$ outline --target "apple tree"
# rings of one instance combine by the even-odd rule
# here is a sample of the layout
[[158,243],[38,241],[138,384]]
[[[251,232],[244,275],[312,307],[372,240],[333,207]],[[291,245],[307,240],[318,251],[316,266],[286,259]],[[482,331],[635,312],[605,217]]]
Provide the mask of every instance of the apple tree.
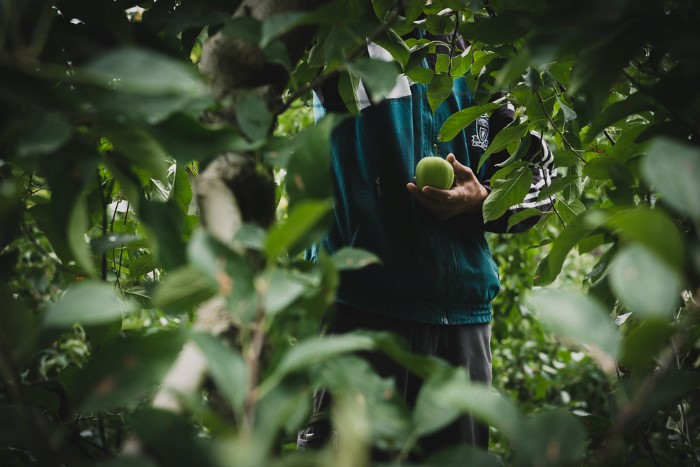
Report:
[[[546,1],[476,0],[330,0],[1,0],[0,19],[0,463],[4,465],[367,465],[373,447],[392,452],[397,462],[415,455],[417,440],[468,412],[490,424],[500,442],[490,453],[459,445],[425,464],[528,465],[699,464],[698,370],[700,258],[700,101],[699,5],[685,0]],[[441,361],[409,353],[391,334],[361,332],[318,339],[317,325],[334,298],[341,272],[382,261],[367,251],[349,248],[309,263],[302,252],[323,237],[330,225],[333,201],[329,170],[329,134],[344,115],[309,121],[312,88],[336,77],[349,115],[359,112],[357,90],[360,80],[381,101],[401,73],[427,86],[431,106],[438,106],[458,76],[468,79],[478,106],[452,116],[440,130],[437,141],[446,141],[498,105],[513,104],[517,118],[496,137],[483,157],[507,148],[509,156],[495,176],[484,211],[485,222],[523,201],[528,185],[527,132],[538,131],[552,148],[559,177],[540,194],[557,202],[527,235],[490,237],[506,286],[498,301],[509,317],[494,323],[496,345],[529,329],[560,359],[542,371],[572,371],[581,360],[597,365],[591,396],[607,399],[606,411],[572,409],[549,402],[527,407],[529,385],[514,395],[510,381],[492,389],[468,383],[464,372]],[[335,398],[330,417],[339,434],[332,446],[317,452],[296,452],[294,434],[309,418],[313,389],[328,387]],[[396,397],[392,382],[376,376],[357,351],[382,351],[426,380],[415,408],[408,408]],[[414,28],[465,38],[471,46],[403,39]],[[371,60],[364,55],[368,39],[388,50],[393,61]],[[439,53],[435,72],[419,65],[430,51]],[[526,347],[496,354],[516,363]],[[538,215],[526,208],[511,223]]]

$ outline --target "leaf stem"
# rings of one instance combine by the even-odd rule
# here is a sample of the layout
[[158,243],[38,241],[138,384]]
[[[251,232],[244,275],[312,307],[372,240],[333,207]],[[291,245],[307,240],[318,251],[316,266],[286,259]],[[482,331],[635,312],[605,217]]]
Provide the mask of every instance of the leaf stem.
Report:
[[579,160],[585,164],[587,163],[586,161],[571,144],[566,138],[562,131],[559,129],[545,108],[543,99],[538,89],[535,93],[536,94],[541,107],[548,121],[552,126],[555,131],[559,134],[569,150],[573,152],[579,159]]

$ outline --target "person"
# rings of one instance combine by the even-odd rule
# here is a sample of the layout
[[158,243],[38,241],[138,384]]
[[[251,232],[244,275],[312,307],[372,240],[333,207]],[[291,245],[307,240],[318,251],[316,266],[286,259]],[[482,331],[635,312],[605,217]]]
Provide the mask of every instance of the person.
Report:
[[[530,161],[534,179],[525,200],[496,221],[484,223],[481,209],[490,192],[490,179],[508,155],[506,151],[492,155],[478,171],[478,161],[495,135],[514,119],[514,108],[508,104],[478,119],[450,141],[438,142],[438,130],[450,115],[475,105],[472,91],[463,77],[455,78],[451,95],[433,112],[428,104],[427,85],[411,82],[402,74],[387,98],[375,104],[360,82],[360,115],[343,120],[331,135],[332,165],[336,199],[334,224],[321,246],[331,253],[345,247],[363,248],[376,254],[382,263],[342,273],[329,333],[344,333],[359,329],[389,331],[401,337],[412,352],[435,356],[467,369],[471,381],[491,384],[490,323],[492,319],[491,303],[500,289],[498,272],[485,237],[485,231],[505,232],[509,215],[532,206],[545,212],[551,207],[552,199],[537,200],[540,191],[554,179],[553,157],[542,137],[532,132],[530,150],[524,159]],[[427,454],[456,443],[467,443],[488,449],[489,428],[465,415],[449,427],[422,440],[421,449]],[[433,154],[434,147],[453,167],[456,181],[449,191],[430,187],[418,188],[414,182],[415,166],[422,157]],[[398,390],[409,406],[415,403],[422,380],[385,356],[373,354],[367,356],[378,375],[394,379]],[[324,445],[331,437],[331,426],[323,415],[329,404],[329,395],[322,389],[316,393],[312,421],[298,433],[297,448],[308,449]],[[315,90],[315,109],[317,121],[329,112],[346,112],[335,79]],[[372,43],[367,43],[370,58],[391,60],[387,51]],[[531,227],[538,219],[531,218],[514,226],[517,232]],[[423,66],[435,69],[435,54],[426,56]],[[421,38],[425,33],[418,29],[413,32]],[[458,47],[467,47],[460,38]]]

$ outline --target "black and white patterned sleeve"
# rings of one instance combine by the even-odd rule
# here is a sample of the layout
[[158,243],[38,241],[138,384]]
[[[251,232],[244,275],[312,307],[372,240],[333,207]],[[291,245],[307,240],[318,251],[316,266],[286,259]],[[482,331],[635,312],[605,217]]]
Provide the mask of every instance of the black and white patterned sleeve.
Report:
[[[504,215],[497,219],[486,223],[484,227],[486,231],[497,233],[513,233],[525,231],[535,225],[542,215],[553,208],[554,197],[539,199],[541,191],[552,184],[556,177],[556,169],[553,164],[554,160],[553,155],[547,143],[538,132],[531,132],[528,137],[531,138],[529,149],[522,160],[529,162],[532,173],[532,182],[528,193],[521,203],[512,206]],[[513,120],[514,114],[512,106],[509,105],[495,111],[490,118],[491,129],[494,130],[490,136],[490,141],[503,128]],[[490,156],[488,163],[488,167],[481,183],[491,192],[490,179],[499,168],[497,164],[504,162],[509,157],[509,153],[505,150]],[[537,209],[542,214],[529,217],[508,228],[509,219],[514,215],[527,209]]]
[[[513,206],[501,217],[485,224],[485,230],[496,233],[515,233],[524,231],[535,225],[542,215],[552,209],[555,197],[551,196],[540,199],[540,192],[550,185],[556,178],[556,170],[553,165],[553,155],[546,142],[538,133],[532,132],[529,136],[532,140],[529,153],[523,159],[529,161],[533,176],[529,191],[522,202]],[[543,214],[529,217],[508,228],[509,219],[514,215],[527,209],[536,209]],[[490,192],[490,181],[486,180],[483,184]]]

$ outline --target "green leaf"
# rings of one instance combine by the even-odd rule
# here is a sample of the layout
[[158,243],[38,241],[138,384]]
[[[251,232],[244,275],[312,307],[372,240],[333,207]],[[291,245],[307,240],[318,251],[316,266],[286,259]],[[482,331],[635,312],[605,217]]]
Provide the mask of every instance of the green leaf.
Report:
[[149,253],[131,258],[128,264],[129,270],[129,275],[131,279],[136,279],[152,271],[157,267],[154,255]]
[[393,90],[396,85],[396,80],[400,72],[398,65],[394,62],[363,58],[351,63],[347,65],[349,71],[353,74],[361,79],[370,96],[371,100],[375,103],[382,100]]
[[431,433],[451,422],[462,413],[469,413],[479,420],[495,427],[507,437],[513,439],[521,433],[522,417],[517,408],[510,400],[502,396],[489,387],[482,384],[470,383],[465,368],[452,368],[437,373],[424,382],[418,397],[413,414],[415,429],[416,433],[421,435]]
[[301,200],[310,198],[323,199],[332,196],[332,185],[330,175],[330,132],[342,118],[334,115],[327,115],[315,125],[306,129],[296,137],[294,151],[287,164],[287,174],[285,178],[285,184],[289,197],[290,207]]
[[548,408],[530,415],[523,427],[523,433],[529,433],[526,437],[520,436],[514,440],[516,455],[515,465],[530,465],[533,459],[547,459],[546,465],[580,465],[584,454],[587,441],[585,429],[576,416],[561,408]]
[[255,310],[257,299],[257,294],[253,281],[253,272],[249,262],[240,254],[219,241],[210,235],[203,229],[199,229],[190,241],[187,247],[187,252],[189,263],[195,266],[213,282],[217,284],[219,294],[226,299],[230,311],[236,312],[240,316],[247,318]]
[[287,219],[275,226],[268,234],[265,245],[265,251],[269,258],[274,258],[286,251],[291,255],[296,254],[316,241],[327,232],[329,225],[329,215],[332,210],[332,203],[330,199],[322,200],[307,200],[299,203],[291,209]]
[[576,200],[570,203],[561,200],[557,200],[555,204],[555,208],[563,220],[567,224],[586,210],[586,208],[582,201]]
[[548,186],[547,186],[542,190],[540,192],[537,199],[540,200],[551,197],[553,195],[560,192],[569,187],[580,180],[581,176],[575,174],[573,175],[568,175],[557,179]]
[[469,107],[451,115],[442,125],[438,133],[438,142],[446,142],[451,140],[464,129],[474,122],[478,118],[500,107],[500,105],[495,103],[489,103],[485,105],[476,107]]
[[633,375],[638,374],[643,374],[654,369],[657,365],[657,359],[659,354],[668,344],[674,330],[666,318],[656,319],[647,318],[625,335],[623,351],[621,361],[625,368],[631,371]]
[[265,282],[265,292],[263,305],[267,314],[273,315],[289,307],[292,303],[305,294],[309,286],[305,283],[297,276],[290,271],[278,268],[271,268],[261,277]]
[[189,212],[192,199],[192,188],[190,180],[189,170],[182,165],[178,165],[175,172],[175,176],[170,195],[172,201],[182,212],[186,214]]
[[238,39],[253,44],[258,44],[261,42],[262,34],[262,24],[256,19],[251,16],[240,16],[229,19],[226,23],[220,30],[222,35],[227,38],[234,39]]
[[673,311],[679,304],[682,281],[678,271],[671,268],[663,261],[643,247],[638,245],[630,245],[618,252],[610,267],[610,280],[612,288],[616,294],[630,311],[636,312],[645,317],[670,317]]
[[525,136],[519,143],[515,152],[511,155],[504,161],[496,164],[496,166],[500,167],[504,167],[509,165],[516,161],[522,160],[528,153],[533,143],[535,138]]
[[[525,301],[546,327],[554,334],[560,338],[601,351],[609,357],[616,358],[620,348],[620,337],[610,322],[609,313],[602,305],[592,298],[575,292],[550,289],[543,289],[529,293]],[[593,358],[597,357],[594,351]]]
[[453,79],[451,76],[444,74],[436,74],[432,79],[428,87],[427,92],[428,100],[430,107],[434,113],[442,102],[446,100],[452,93],[453,87]]
[[88,274],[94,278],[96,275],[96,270],[92,259],[90,245],[86,239],[86,234],[89,228],[89,221],[87,209],[87,201],[85,195],[79,195],[76,199],[69,217],[67,229],[67,239],[70,250],[74,257],[77,264]]
[[81,70],[76,71],[77,80],[91,83],[112,90],[141,95],[161,95],[168,94],[192,97],[203,95],[206,91],[193,67],[185,65],[182,61],[173,59],[159,53],[142,48],[128,47],[108,52],[100,56]]
[[262,382],[259,392],[262,396],[279,384],[288,374],[308,368],[321,362],[335,358],[342,355],[363,350],[371,350],[375,345],[375,341],[371,336],[357,333],[349,333],[338,335],[330,335],[321,339],[313,338],[301,342],[287,351],[268,378]]
[[264,139],[271,131],[272,117],[263,98],[256,91],[252,91],[244,94],[236,104],[236,119],[242,131],[248,136],[251,141],[258,141]]
[[532,173],[530,169],[527,165],[519,166],[513,169],[514,164],[495,173],[491,181],[491,187],[492,191],[484,202],[482,210],[484,222],[495,220],[502,216],[511,207],[523,201],[529,190],[532,183]]
[[[213,450],[210,440],[201,437],[195,425],[186,416],[166,410],[149,407],[141,407],[137,410],[127,412],[123,415],[126,420],[126,428],[137,438],[144,453],[148,453],[149,458],[157,459],[157,465],[168,465],[177,466],[194,465],[209,466],[214,465]],[[144,467],[151,466],[147,463]],[[138,462],[134,467],[139,466]]]
[[360,105],[358,92],[359,80],[356,76],[348,72],[344,71],[339,74],[338,87],[339,93],[349,112],[354,115],[359,115],[360,111]]
[[31,123],[19,133],[16,149],[17,156],[22,157],[49,154],[57,150],[70,140],[73,130],[69,123],[59,114],[54,112],[41,112],[43,113],[32,114]]
[[247,142],[241,135],[237,133],[228,125],[205,124],[190,116],[183,113],[176,113],[166,120],[154,126],[150,126],[146,130],[155,137],[168,154],[174,158],[180,163],[187,163],[193,160],[205,162],[227,151],[246,151],[256,148],[259,144]]
[[435,75],[434,71],[428,68],[423,67],[420,65],[416,65],[406,71],[406,75],[411,81],[422,84],[429,85]]
[[235,234],[234,239],[235,242],[240,244],[244,247],[258,251],[263,251],[268,232],[257,224],[249,223],[245,223],[239,228]]
[[185,252],[185,243],[183,239],[185,226],[185,216],[172,199],[164,203],[144,200],[141,204],[139,211],[140,218],[151,234],[150,238],[156,241],[152,248],[156,254],[159,265],[166,269],[173,269],[186,263]]
[[169,313],[175,314],[189,312],[196,306],[208,299],[216,295],[217,291],[216,283],[211,280],[199,270],[192,266],[186,266],[168,273],[163,282],[160,283],[153,293],[153,305]]
[[40,333],[41,327],[37,324],[38,320],[36,314],[31,312],[22,301],[15,297],[7,284],[3,281],[0,285],[0,321],[2,325],[0,329],[0,341],[6,349],[8,360],[19,367],[24,367],[26,360],[34,357],[37,343]]
[[140,128],[136,127],[125,127],[117,128],[113,127],[103,133],[111,141],[117,154],[125,158],[132,165],[144,170],[148,177],[167,182],[167,172],[168,166],[166,162],[166,154],[159,142],[155,139],[147,132]]
[[487,149],[482,155],[479,161],[478,168],[480,170],[483,164],[491,154],[496,153],[503,150],[510,144],[523,138],[528,130],[528,124],[518,124],[520,125],[509,126],[504,128],[496,135]]
[[564,149],[559,149],[554,152],[554,162],[556,167],[566,168],[578,164],[580,160],[576,153],[570,150]]
[[357,401],[357,395],[361,393],[363,402],[362,406],[365,410],[358,414],[364,419],[363,424],[367,425],[367,433],[372,440],[372,444],[380,449],[397,451],[404,445],[410,434],[410,419],[401,397],[396,390],[396,386],[392,378],[387,378],[377,374],[370,364],[359,356],[349,355],[329,360],[318,366],[318,371],[314,371],[313,383],[330,391],[332,400]]
[[548,255],[539,263],[534,278],[534,285],[543,286],[551,284],[559,274],[565,260],[571,249],[594,230],[603,225],[607,221],[608,217],[606,213],[599,211],[587,211],[582,215],[580,215],[571,221],[563,232],[556,238]]
[[532,28],[532,19],[528,17],[525,11],[505,11],[484,21],[464,23],[458,30],[467,40],[490,44],[506,44],[513,42],[522,37]]
[[332,262],[338,270],[353,270],[360,269],[373,264],[380,264],[381,260],[372,252],[359,248],[344,247],[335,252],[332,257]]
[[535,208],[527,208],[514,214],[509,217],[508,220],[507,230],[509,230],[515,225],[525,220],[535,217],[540,216],[543,212]]
[[601,114],[595,118],[585,138],[586,142],[589,142],[609,126],[631,115],[655,109],[652,98],[646,93],[638,92],[631,95],[625,99],[611,104],[605,108]]
[[222,340],[209,333],[194,333],[190,336],[203,352],[207,360],[208,370],[217,387],[226,398],[234,411],[238,416],[242,415],[248,388],[248,370],[246,364],[238,351],[224,344]]
[[81,410],[112,410],[120,406],[132,403],[140,398],[147,396],[162,380],[177,356],[185,340],[185,335],[180,332],[162,332],[152,335],[119,340],[102,348],[75,376],[78,382],[69,395],[76,407]]
[[700,149],[696,146],[682,142],[665,138],[659,138],[651,143],[648,149],[648,153],[641,161],[641,171],[647,183],[658,192],[662,200],[682,214],[688,215],[696,221],[700,220],[700,183],[698,183],[697,176],[700,172]]
[[681,269],[685,260],[685,244],[683,236],[675,222],[662,209],[637,208],[619,212],[611,216],[607,221],[607,225],[627,241],[633,241],[641,244],[657,256],[658,260],[664,262],[673,269]]
[[390,28],[382,33],[379,37],[373,38],[373,42],[377,44],[389,52],[397,63],[398,62],[402,69],[405,67],[408,62],[410,55],[410,49],[402,38]]
[[263,47],[275,39],[300,26],[307,24],[326,22],[332,20],[326,16],[334,11],[330,5],[321,8],[314,12],[300,12],[290,11],[269,15],[262,24],[262,33],[260,41],[261,46]]

